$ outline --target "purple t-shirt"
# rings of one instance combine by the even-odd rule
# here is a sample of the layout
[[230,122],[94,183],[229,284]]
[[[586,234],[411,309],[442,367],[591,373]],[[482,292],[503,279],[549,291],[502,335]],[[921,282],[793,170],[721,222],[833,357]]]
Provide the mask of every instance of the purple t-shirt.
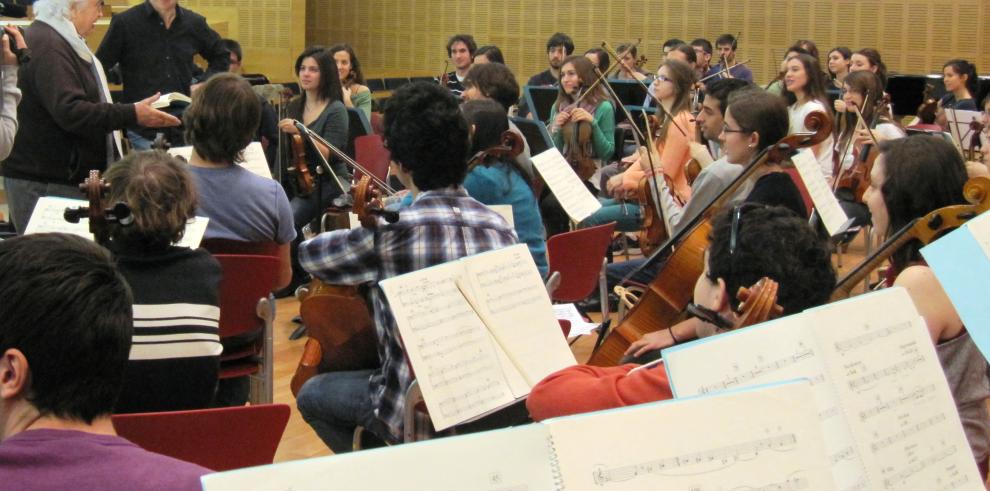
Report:
[[208,217],[209,221],[205,235],[207,239],[217,238],[249,242],[261,242],[272,241],[282,244],[291,242],[296,236],[291,207],[282,186],[274,180],[260,176],[238,165],[222,168],[205,168],[189,165],[188,169],[196,180],[199,202],[197,215]]
[[67,430],[37,429],[22,432],[0,442],[0,488],[6,491],[49,490],[70,489],[77,491],[131,491],[202,490],[199,477],[212,471],[203,467],[147,451],[120,437]]

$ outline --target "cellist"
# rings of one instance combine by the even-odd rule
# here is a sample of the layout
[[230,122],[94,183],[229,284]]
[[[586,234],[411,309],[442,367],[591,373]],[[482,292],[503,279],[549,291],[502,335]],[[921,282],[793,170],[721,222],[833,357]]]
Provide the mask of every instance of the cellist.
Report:
[[[783,207],[767,207],[755,204],[746,204],[738,207],[731,207],[716,216],[710,236],[711,241],[705,256],[704,272],[694,286],[693,300],[707,318],[691,319],[676,326],[694,328],[700,324],[705,334],[719,332],[736,326],[741,308],[735,292],[741,287],[749,287],[765,276],[778,283],[777,300],[785,315],[825,303],[828,299],[835,277],[827,245],[802,218]],[[671,399],[672,395],[664,366],[659,364],[632,371],[640,365],[626,364],[618,367],[573,366],[551,374],[533,388],[527,400],[527,407],[534,420],[662,400]]]
[[[912,240],[892,254],[891,263],[884,280],[884,285],[905,287],[925,321],[949,384],[970,446],[984,481],[987,477],[987,464],[990,451],[990,418],[984,401],[990,396],[990,382],[987,377],[987,362],[977,349],[946,293],[920,254],[921,242]],[[871,212],[875,229],[885,236],[899,230],[914,220],[940,208],[965,203],[963,188],[968,176],[961,156],[953,145],[936,136],[920,135],[880,143],[880,154],[873,165],[870,186],[863,197]]]
[[381,219],[375,227],[326,232],[300,245],[300,261],[307,271],[326,283],[344,285],[368,285],[378,343],[378,353],[382,366],[372,370],[322,373],[308,380],[297,395],[297,407],[305,419],[335,454],[352,450],[352,434],[358,424],[387,442],[401,442],[403,427],[404,395],[413,379],[393,316],[378,285],[381,280],[470,255],[510,245],[516,242],[515,233],[499,215],[467,195],[461,184],[467,171],[469,130],[455,96],[437,84],[413,83],[402,87],[392,95],[384,115],[384,136],[391,154],[391,171],[414,196],[413,204],[402,210],[398,221],[389,225]]

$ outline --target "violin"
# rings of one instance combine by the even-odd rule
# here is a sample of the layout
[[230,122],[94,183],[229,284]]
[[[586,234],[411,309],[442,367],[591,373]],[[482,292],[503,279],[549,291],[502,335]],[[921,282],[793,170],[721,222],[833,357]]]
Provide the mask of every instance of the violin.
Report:
[[[842,150],[842,155],[838,156],[840,168],[833,185],[834,189],[848,188],[852,191],[856,202],[863,203],[863,197],[870,184],[870,176],[875,161],[879,154],[878,142],[874,139],[872,143],[867,143],[861,146],[857,157],[848,169],[841,169],[841,162],[846,150]],[[890,101],[889,95],[885,94],[878,100],[878,104],[874,107],[870,124],[866,125],[861,113],[855,105],[850,106],[857,116],[857,127],[866,127],[870,132],[872,138],[872,131],[880,120],[880,116],[885,113]],[[850,143],[854,137],[850,136]]]
[[[641,180],[637,189],[637,198],[641,206],[642,224],[637,236],[640,247],[644,254],[649,255],[667,240],[670,236],[670,226],[667,214],[661,210],[660,205],[659,193],[670,193],[679,204],[683,205],[683,202],[676,193],[672,193],[673,183],[669,175],[662,173],[663,179],[663,185],[657,189],[652,189],[657,181],[651,176],[646,176]],[[658,136],[660,125],[659,118],[653,115],[645,115],[645,121],[648,129],[649,151],[654,162],[659,162],[659,155],[653,142]]]
[[[296,395],[306,380],[317,374],[332,371],[347,371],[377,368],[380,364],[376,332],[364,293],[365,287],[352,285],[333,285],[314,279],[301,300],[300,315],[307,330],[308,338],[300,361],[290,383],[291,392]],[[398,221],[398,213],[385,211],[382,206],[381,193],[369,176],[365,174],[352,189],[354,197],[353,210],[364,228],[373,228],[377,227],[377,216],[383,216],[388,223]]]
[[830,117],[820,112],[811,112],[805,119],[804,123],[813,133],[801,133],[789,135],[758,153],[738,177],[714,199],[708,207],[694,218],[674,236],[652,254],[643,267],[660,258],[667,258],[657,277],[650,283],[639,301],[619,324],[601,338],[587,364],[601,366],[613,366],[619,362],[630,345],[647,333],[673,325],[682,318],[693,293],[691,288],[684,285],[693,285],[704,270],[704,252],[707,248],[711,217],[727,206],[736,191],[760,169],[765,165],[779,163],[788,159],[800,149],[816,145],[826,140],[832,131],[832,122]]
[[938,106],[938,100],[932,95],[934,91],[934,85],[926,83],[922,97],[923,101],[919,106],[916,114],[922,124],[933,124],[935,123]]
[[[588,181],[596,171],[597,167],[593,144],[593,130],[592,123],[585,121],[570,121],[560,128],[564,141],[564,157],[582,181]],[[595,108],[587,103],[581,103],[582,96],[579,91],[578,101],[566,108],[567,112],[579,107],[594,115]]]
[[498,144],[487,149],[482,150],[476,153],[468,162],[468,167],[469,171],[476,166],[483,163],[490,158],[514,160],[524,149],[524,140],[515,132],[508,130],[500,135],[500,140]]
[[952,205],[935,210],[922,217],[917,218],[892,235],[871,255],[863,260],[859,265],[838,281],[832,293],[830,301],[836,301],[850,297],[853,289],[892,255],[913,240],[917,240],[923,245],[927,245],[946,232],[962,225],[967,221],[990,209],[990,177],[981,176],[969,179],[964,185],[963,194],[969,205]]
[[442,72],[438,75],[437,80],[440,86],[446,88],[449,82],[450,76],[448,71],[449,65],[449,60],[447,60],[444,67]]
[[104,208],[103,199],[110,189],[109,184],[104,181],[98,170],[90,170],[89,176],[78,187],[87,195],[88,207],[65,208],[63,215],[64,220],[70,223],[77,223],[84,217],[89,218],[89,230],[93,235],[96,242],[105,247],[109,246],[110,234],[109,225],[115,223],[124,226],[130,225],[133,221],[130,207],[125,203],[119,202],[110,208]]
[[969,124],[970,140],[970,147],[969,145],[967,160],[972,161],[977,161],[981,159],[978,156],[982,146],[981,134],[984,130],[984,125],[976,120],[972,120]]
[[314,179],[307,162],[306,155],[305,141],[300,134],[291,135],[292,162],[286,170],[295,177],[296,189],[297,195],[304,197],[309,195],[313,192],[314,186]]

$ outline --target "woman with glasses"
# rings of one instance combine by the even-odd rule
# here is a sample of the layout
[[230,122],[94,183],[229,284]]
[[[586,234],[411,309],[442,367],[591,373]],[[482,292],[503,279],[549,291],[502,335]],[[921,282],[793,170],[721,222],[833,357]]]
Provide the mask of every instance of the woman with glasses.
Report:
[[654,129],[656,153],[651,163],[644,148],[622,160],[629,166],[626,171],[607,180],[605,191],[613,198],[601,199],[603,207],[581,223],[580,227],[594,226],[613,221],[617,221],[617,229],[623,231],[634,231],[640,229],[641,219],[639,207],[626,201],[635,196],[644,177],[651,177],[663,174],[670,185],[669,194],[683,204],[690,199],[691,189],[687,181],[685,170],[690,158],[690,143],[695,141],[695,122],[690,112],[691,90],[695,81],[695,72],[688,64],[675,60],[666,60],[659,70],[653,84],[653,96],[673,117]]
[[[831,115],[829,108],[831,105],[825,91],[825,77],[817,59],[811,55],[801,54],[788,59],[784,76],[784,87],[781,94],[789,106],[790,128],[790,133],[800,133],[810,131],[804,125],[804,119],[809,113],[817,111]],[[817,145],[813,148],[824,178],[830,185],[832,181],[833,161],[833,139],[830,135],[827,140]]]
[[[900,286],[906,288],[928,328],[950,387],[973,454],[985,481],[987,477],[987,458],[990,453],[990,419],[985,402],[990,395],[990,382],[987,378],[987,362],[976,348],[957,312],[938,281],[920,254],[921,242],[912,240],[893,253],[884,281],[885,286]],[[967,177],[966,169],[960,154],[953,145],[938,137],[926,135],[880,142],[880,153],[872,168],[870,186],[863,197],[871,212],[875,229],[886,236],[897,232],[914,220],[942,207],[967,203],[962,193]]]
[[[804,220],[785,208],[748,203],[719,213],[713,220],[709,246],[705,255],[704,271],[694,285],[694,311],[700,311],[705,319],[691,319],[675,326],[665,331],[679,342],[696,337],[694,332],[715,333],[731,329],[738,320],[740,305],[735,293],[741,287],[749,287],[765,276],[779,283],[777,302],[787,315],[826,303],[835,280],[827,245]],[[527,400],[527,408],[534,420],[669,399],[672,395],[665,368],[662,363],[632,371],[640,365],[630,363],[615,367],[576,365],[551,374],[533,388]]]

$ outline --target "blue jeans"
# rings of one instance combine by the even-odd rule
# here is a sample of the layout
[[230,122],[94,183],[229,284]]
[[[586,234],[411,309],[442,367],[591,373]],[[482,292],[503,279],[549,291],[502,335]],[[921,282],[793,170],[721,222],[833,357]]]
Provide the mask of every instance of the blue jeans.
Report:
[[317,375],[308,380],[299,391],[296,402],[299,411],[304,419],[335,454],[349,452],[353,450],[353,432],[358,425],[373,431],[378,424],[372,404],[369,380],[372,370],[361,370],[345,372],[330,372]]
[[144,137],[138,133],[132,130],[127,130],[127,137],[130,142],[133,149],[139,151],[150,150],[152,145],[153,141],[148,139]]
[[642,228],[641,210],[638,203],[621,200],[605,198],[598,198],[603,207],[578,224],[578,228],[584,228],[596,226],[611,222],[616,222],[615,230],[622,232],[634,232]]
[[55,196],[78,199],[86,199],[85,194],[76,186],[19,179],[4,177],[4,184],[8,205],[10,220],[19,234],[23,234],[36,204],[39,198],[45,196]]

